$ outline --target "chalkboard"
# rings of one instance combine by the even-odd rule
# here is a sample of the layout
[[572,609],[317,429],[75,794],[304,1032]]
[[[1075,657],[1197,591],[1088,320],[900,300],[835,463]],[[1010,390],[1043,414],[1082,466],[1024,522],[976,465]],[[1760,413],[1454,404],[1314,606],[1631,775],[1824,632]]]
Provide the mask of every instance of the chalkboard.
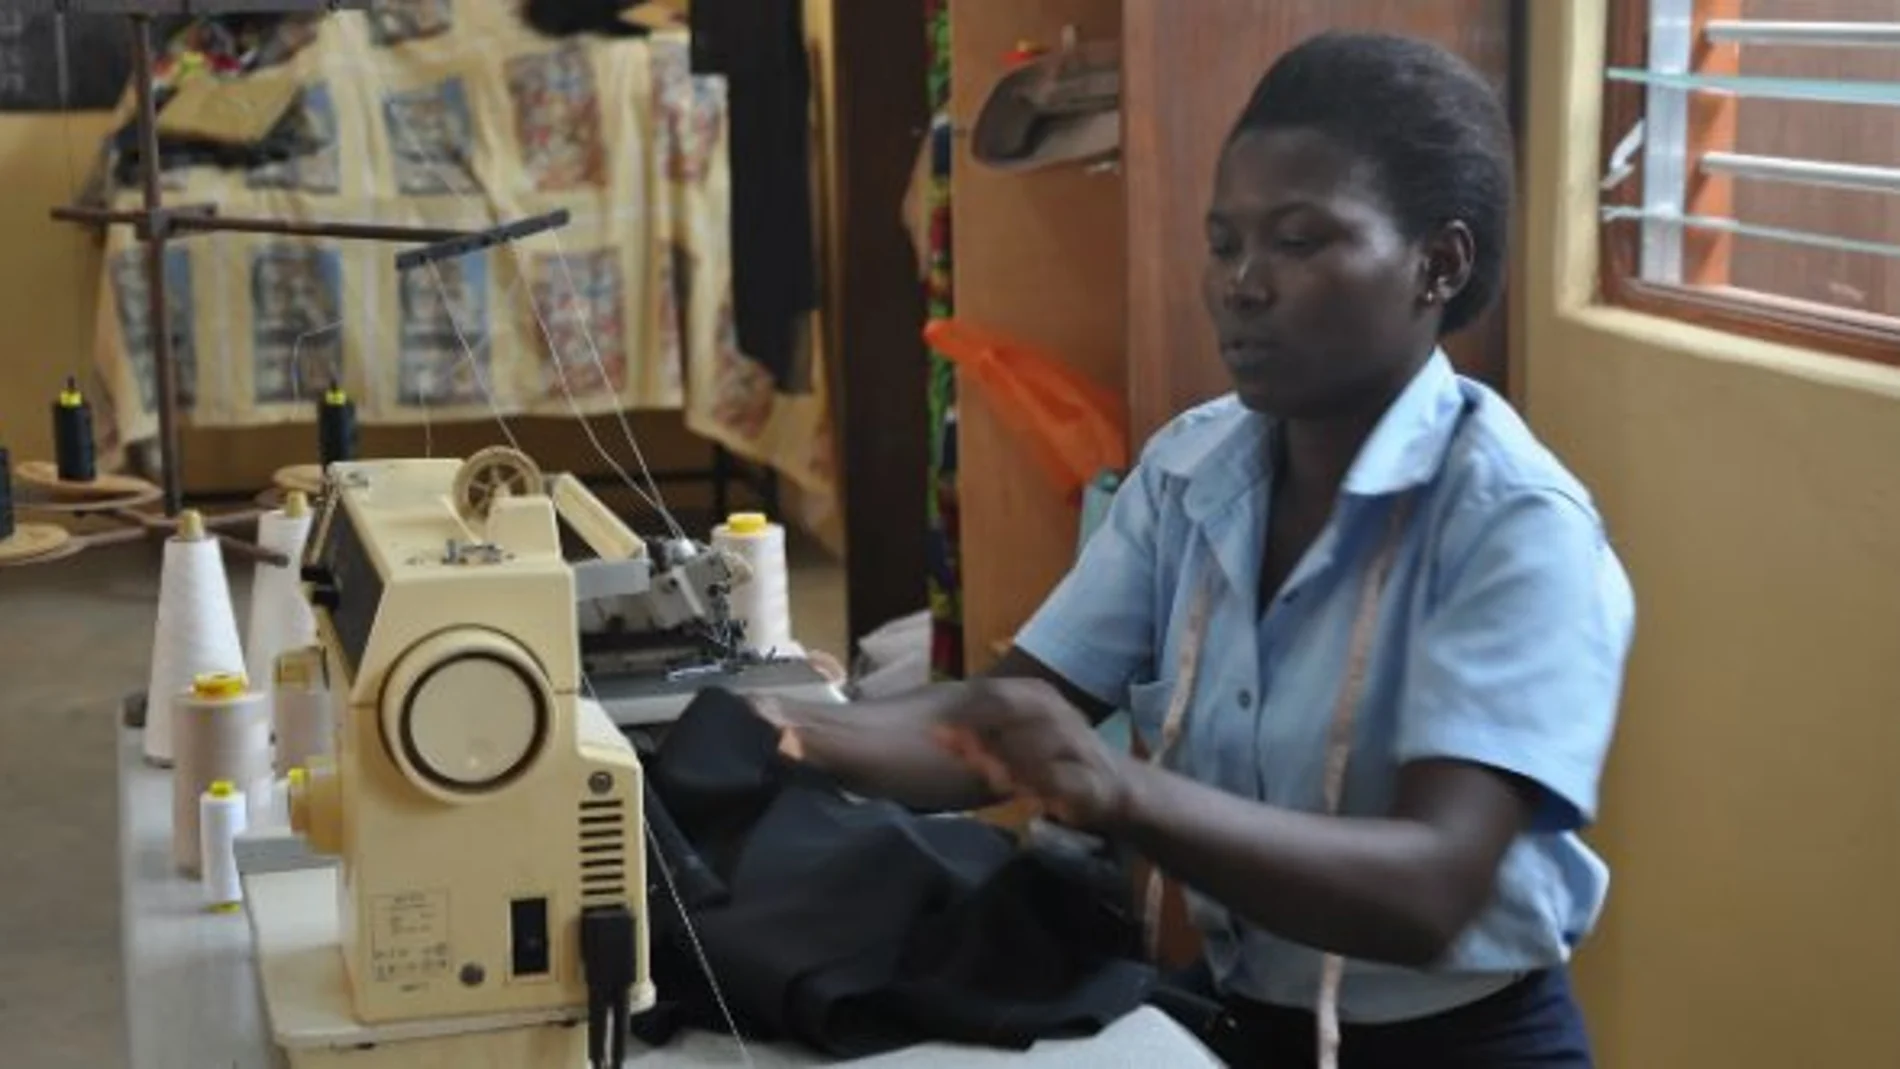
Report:
[[[30,13],[0,8],[0,111],[33,112],[68,110],[109,110],[117,104],[129,80],[131,69],[130,21],[124,16],[93,14],[60,15]],[[64,41],[62,64],[61,32],[62,22]]]

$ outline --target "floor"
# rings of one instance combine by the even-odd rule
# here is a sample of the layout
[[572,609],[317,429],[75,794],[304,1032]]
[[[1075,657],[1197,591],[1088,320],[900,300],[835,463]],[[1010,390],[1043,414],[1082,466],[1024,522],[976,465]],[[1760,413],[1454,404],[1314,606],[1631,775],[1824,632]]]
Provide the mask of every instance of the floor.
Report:
[[[7,1065],[48,1069],[104,1069],[125,1064],[120,965],[113,754],[121,698],[145,685],[158,583],[157,547],[133,546],[95,551],[42,567],[0,570],[0,843],[13,875],[0,890],[0,1047]],[[796,538],[789,550],[796,635],[806,645],[842,654],[846,629],[843,569],[821,551]],[[229,569],[240,622],[247,597],[249,566],[233,565]]]

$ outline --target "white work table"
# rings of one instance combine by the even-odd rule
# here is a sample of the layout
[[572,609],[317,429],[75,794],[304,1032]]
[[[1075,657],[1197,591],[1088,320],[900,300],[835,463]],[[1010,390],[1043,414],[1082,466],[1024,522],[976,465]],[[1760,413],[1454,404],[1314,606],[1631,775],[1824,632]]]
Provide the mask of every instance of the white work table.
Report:
[[[144,763],[138,731],[124,731],[119,746],[121,898],[130,1069],[278,1069],[280,1063],[270,1041],[246,917],[242,912],[214,913],[205,911],[202,885],[174,873],[170,859],[170,774]],[[1054,1069],[1114,1069],[1121,1066],[1160,1069],[1218,1069],[1220,1063],[1163,1014],[1144,1007],[1091,1040],[1047,1041],[1024,1053],[933,1044],[847,1064],[859,1069],[961,1069],[991,1065]],[[660,1050],[632,1044],[627,1065],[636,1069],[701,1069],[747,1065],[771,1069],[827,1064],[822,1058],[800,1048],[751,1043],[743,1055],[731,1037],[692,1032]],[[243,863],[252,871],[270,868],[275,857],[285,866],[308,866],[294,845],[259,841],[247,845]]]

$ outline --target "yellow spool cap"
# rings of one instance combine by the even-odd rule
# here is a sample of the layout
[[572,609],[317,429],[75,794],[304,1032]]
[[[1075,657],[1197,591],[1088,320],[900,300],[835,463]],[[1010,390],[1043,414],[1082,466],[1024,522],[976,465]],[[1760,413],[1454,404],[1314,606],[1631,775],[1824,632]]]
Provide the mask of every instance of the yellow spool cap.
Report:
[[346,404],[348,400],[347,394],[341,387],[331,387],[326,390],[323,397],[324,404],[332,406],[340,406]]
[[240,696],[245,692],[247,685],[246,677],[242,673],[215,672],[201,674],[194,677],[192,690],[195,697],[202,698],[226,698]]
[[58,396],[58,404],[63,408],[80,408],[83,404],[83,397],[77,390],[69,389],[63,389]]
[[730,533],[738,535],[750,535],[764,533],[768,527],[768,519],[763,512],[740,512],[731,514],[728,519],[727,528]]
[[229,780],[216,780],[208,787],[208,794],[215,798],[227,798],[236,794],[235,785]]

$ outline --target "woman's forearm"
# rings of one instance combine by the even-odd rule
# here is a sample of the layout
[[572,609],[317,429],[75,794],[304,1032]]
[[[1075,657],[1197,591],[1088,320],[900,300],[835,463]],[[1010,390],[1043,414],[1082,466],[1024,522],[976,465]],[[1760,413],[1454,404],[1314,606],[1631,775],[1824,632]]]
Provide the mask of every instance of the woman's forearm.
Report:
[[920,810],[943,811],[978,808],[998,800],[981,778],[943,748],[933,734],[944,711],[971,700],[971,683],[941,683],[889,698],[838,705],[762,699],[761,713],[790,732],[795,758],[837,779],[843,787],[858,794],[889,799]]
[[1219,902],[1251,924],[1292,941],[1347,957],[1420,967],[1437,960],[1483,906],[1496,862],[1492,843],[1473,840],[1426,820],[1339,818],[1269,807],[1144,764],[1129,771],[1129,797],[1114,833],[1172,877]]

